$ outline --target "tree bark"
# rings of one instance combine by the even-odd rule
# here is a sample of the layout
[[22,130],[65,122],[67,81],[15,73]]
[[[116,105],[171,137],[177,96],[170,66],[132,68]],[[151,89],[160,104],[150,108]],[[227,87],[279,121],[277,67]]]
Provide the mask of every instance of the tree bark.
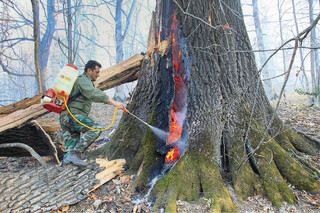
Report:
[[[169,212],[177,211],[176,200],[197,200],[202,196],[212,201],[211,211],[235,212],[236,208],[226,186],[234,187],[239,200],[243,200],[255,194],[266,195],[275,206],[281,206],[283,201],[293,203],[295,198],[287,185],[286,180],[297,188],[314,193],[320,191],[320,184],[290,153],[295,152],[298,156],[303,152],[315,155],[318,147],[312,141],[300,136],[283,124],[269,103],[260,80],[243,19],[240,0],[209,1],[169,0],[158,0],[155,15],[155,43],[161,51],[146,54],[150,57],[143,60],[138,82],[132,97],[127,107],[133,114],[152,125],[148,127],[127,113],[123,116],[117,129],[104,154],[110,159],[125,158],[130,168],[129,173],[137,173],[135,184],[136,190],[144,193],[151,189],[150,199],[154,201],[154,210],[162,208]],[[187,106],[180,137],[176,142],[170,144],[170,140],[174,118],[184,114],[183,108]],[[165,161],[166,156],[156,152],[169,145],[177,147],[180,151],[178,161]],[[168,133],[168,138],[160,138],[156,127]],[[151,180],[158,180],[154,186],[150,185]]]

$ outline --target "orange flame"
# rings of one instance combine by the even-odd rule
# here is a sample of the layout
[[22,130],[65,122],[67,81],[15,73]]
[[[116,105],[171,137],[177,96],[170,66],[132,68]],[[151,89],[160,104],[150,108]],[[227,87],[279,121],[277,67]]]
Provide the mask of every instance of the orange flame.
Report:
[[179,157],[179,146],[172,148],[167,154],[165,159],[166,163],[168,161],[173,161]]
[[178,124],[178,121],[175,113],[173,109],[171,109],[171,114],[170,129],[169,133],[168,142],[170,144],[175,142],[179,140],[181,136],[182,130],[182,125]]
[[[177,26],[177,20],[176,15],[174,15],[172,24],[171,29],[173,29],[172,34],[172,59],[174,70],[175,94],[175,98],[176,98],[180,99],[183,92],[181,89],[185,84],[182,79],[181,80],[180,74],[175,74],[180,72],[181,68],[183,69],[183,66],[180,67],[181,63],[181,54],[180,47],[178,39]],[[181,137],[182,131],[183,125],[182,127],[183,121],[178,120],[182,118],[177,118],[176,112],[181,110],[174,103],[171,110],[170,114],[171,120],[170,118],[169,129],[168,144],[171,144],[177,142]],[[176,146],[169,151],[166,156],[165,161],[173,161],[179,158],[179,146]]]

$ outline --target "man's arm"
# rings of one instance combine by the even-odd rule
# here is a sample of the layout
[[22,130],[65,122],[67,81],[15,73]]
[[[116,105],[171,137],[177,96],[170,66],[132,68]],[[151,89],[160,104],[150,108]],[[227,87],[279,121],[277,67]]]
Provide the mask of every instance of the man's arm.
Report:
[[107,102],[107,104],[113,105],[114,107],[122,109],[125,108],[124,104],[121,102],[116,101],[111,98],[109,98]]

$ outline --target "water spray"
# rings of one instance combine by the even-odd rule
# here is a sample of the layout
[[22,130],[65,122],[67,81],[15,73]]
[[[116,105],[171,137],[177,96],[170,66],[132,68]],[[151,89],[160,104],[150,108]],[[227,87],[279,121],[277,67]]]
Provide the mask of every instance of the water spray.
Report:
[[168,137],[168,133],[147,123],[129,111],[125,108],[122,108],[123,111],[129,114],[137,119],[149,127],[161,140],[166,141]]

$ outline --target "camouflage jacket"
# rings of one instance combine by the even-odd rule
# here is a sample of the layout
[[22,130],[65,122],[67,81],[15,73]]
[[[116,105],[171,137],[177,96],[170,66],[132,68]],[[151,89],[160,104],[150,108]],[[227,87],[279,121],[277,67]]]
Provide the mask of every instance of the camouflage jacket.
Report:
[[[80,92],[79,96],[74,99],[73,101],[68,104],[68,106],[72,114],[79,114],[87,116],[89,115],[91,108],[92,102],[105,103],[108,101],[109,97],[102,91],[94,86],[93,81],[87,74],[85,71],[83,74],[78,77],[75,83],[71,92],[70,97],[74,96],[78,93]],[[62,115],[68,114],[68,111],[66,109],[61,112],[61,116]]]

